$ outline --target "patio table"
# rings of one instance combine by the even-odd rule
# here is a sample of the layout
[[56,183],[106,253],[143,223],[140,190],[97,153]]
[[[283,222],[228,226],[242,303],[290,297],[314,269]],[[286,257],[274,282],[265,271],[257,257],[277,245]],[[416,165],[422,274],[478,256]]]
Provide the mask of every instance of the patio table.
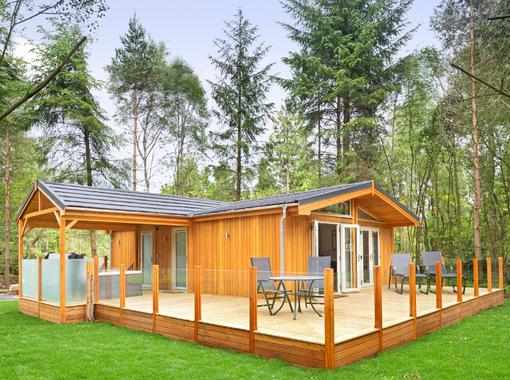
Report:
[[284,276],[272,276],[268,279],[280,282],[285,292],[287,291],[285,284],[285,281],[290,281],[294,282],[294,290],[295,288],[294,300],[293,319],[296,320],[297,309],[297,305],[298,297],[300,302],[300,297],[299,290],[304,282],[310,282],[322,280],[325,278],[323,276],[309,275],[286,275]]

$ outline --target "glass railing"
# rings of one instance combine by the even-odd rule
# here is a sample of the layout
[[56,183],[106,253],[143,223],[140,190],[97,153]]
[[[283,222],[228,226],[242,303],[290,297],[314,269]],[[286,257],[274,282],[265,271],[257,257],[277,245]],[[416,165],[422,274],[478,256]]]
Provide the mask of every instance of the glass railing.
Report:
[[37,299],[38,297],[38,259],[24,259],[22,262],[22,286],[23,296],[25,297]]
[[60,303],[60,259],[42,259],[41,262],[41,296],[43,301],[55,303]]

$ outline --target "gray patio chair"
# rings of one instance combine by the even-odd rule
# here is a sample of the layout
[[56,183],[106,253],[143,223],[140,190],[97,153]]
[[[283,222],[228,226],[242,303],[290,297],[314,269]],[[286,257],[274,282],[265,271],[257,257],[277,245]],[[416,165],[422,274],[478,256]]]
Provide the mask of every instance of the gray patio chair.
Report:
[[[317,302],[316,299],[324,299],[324,279],[318,280],[310,281],[304,284],[305,288],[300,294],[300,296],[303,295],[305,299],[305,306],[306,308],[309,304],[315,312],[320,316],[322,316],[315,307],[315,305],[323,305],[325,302]],[[308,268],[307,275],[312,276],[324,276],[324,269],[331,268],[331,256],[308,256]]]
[[[422,260],[425,270],[427,277],[427,286],[426,293],[430,292],[431,281],[431,277],[436,277],[436,263],[438,260],[441,264],[441,275],[447,282],[449,279],[454,292],[456,292],[456,273],[452,266],[449,272],[445,265],[442,255],[440,251],[424,251],[422,254]],[[466,285],[464,281],[463,291],[463,295],[465,293]]]
[[[263,295],[265,300],[265,304],[258,304],[257,307],[262,307],[267,306],[270,315],[275,315],[281,310],[284,305],[286,300],[288,301],[291,311],[293,312],[293,308],[289,296],[290,292],[288,292],[282,280],[276,287],[276,281],[269,279],[272,275],[270,261],[270,257],[254,257],[250,258],[252,267],[257,267],[257,293]],[[276,311],[274,311],[276,300],[281,300],[281,304]]]
[[[405,281],[409,279],[409,264],[412,262],[411,255],[407,253],[400,253],[396,254],[391,254],[391,264],[389,273],[388,286],[389,289],[391,285],[391,276],[393,275],[394,279],[395,289],[398,294],[403,294],[403,286]],[[427,279],[427,275],[420,273],[418,266],[416,268],[416,272],[415,276],[418,283],[419,289],[421,289],[421,279]],[[400,291],[399,292],[397,282],[400,277],[401,283]]]

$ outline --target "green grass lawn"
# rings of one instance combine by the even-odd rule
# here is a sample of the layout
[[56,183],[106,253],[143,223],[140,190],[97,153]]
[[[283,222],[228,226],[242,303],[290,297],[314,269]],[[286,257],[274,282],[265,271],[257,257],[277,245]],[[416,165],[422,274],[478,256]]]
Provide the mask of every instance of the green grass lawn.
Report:
[[122,379],[134,378],[202,379],[303,379],[335,378],[350,379],[493,379],[510,378],[510,302],[506,302],[504,306],[487,311],[401,347],[387,351],[373,358],[331,371],[299,368],[278,360],[269,360],[225,350],[209,348],[196,344],[170,340],[164,337],[117,327],[104,323],[84,323],[73,325],[57,325],[21,314],[15,301],[0,302],[0,379],[67,378]]

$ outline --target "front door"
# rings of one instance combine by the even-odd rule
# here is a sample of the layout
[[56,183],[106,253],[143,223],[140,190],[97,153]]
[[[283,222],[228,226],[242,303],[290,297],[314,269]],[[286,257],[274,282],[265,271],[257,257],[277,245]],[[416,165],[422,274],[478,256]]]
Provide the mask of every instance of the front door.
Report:
[[172,235],[173,237],[173,252],[172,256],[173,278],[173,289],[186,289],[187,287],[188,276],[187,275],[187,243],[187,230],[183,228],[175,228]]
[[373,285],[373,268],[375,265],[379,265],[379,230],[374,228],[362,228],[360,232],[360,237],[361,253],[362,257],[361,260],[362,262],[361,279],[362,286],[368,286]]
[[152,285],[152,264],[153,258],[152,260],[153,254],[153,236],[152,232],[141,233],[141,242],[142,264],[142,268],[143,284],[148,286]]

